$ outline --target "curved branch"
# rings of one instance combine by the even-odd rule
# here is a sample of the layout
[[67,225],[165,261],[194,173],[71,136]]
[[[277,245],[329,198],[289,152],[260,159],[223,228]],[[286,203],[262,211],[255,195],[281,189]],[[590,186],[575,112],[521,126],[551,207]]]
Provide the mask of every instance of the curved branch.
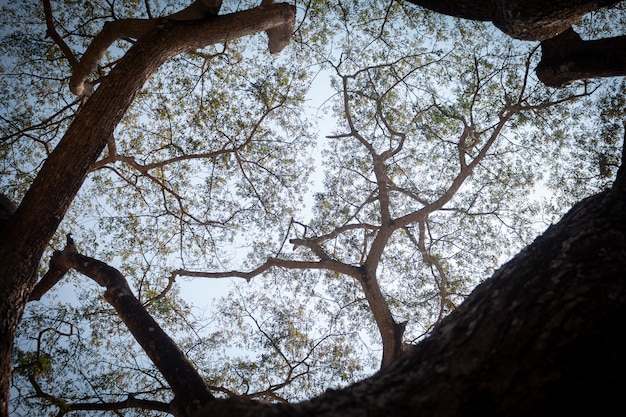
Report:
[[68,234],[66,247],[61,251],[55,251],[52,255],[50,263],[50,267],[39,282],[37,283],[29,296],[28,301],[40,300],[42,296],[50,290],[53,286],[57,284],[60,280],[68,271],[69,267],[63,264],[60,260],[64,254],[74,253],[77,251],[70,234]]
[[564,415],[591,414],[607,414],[623,405],[621,382],[626,366],[622,333],[616,331],[626,319],[626,285],[623,272],[626,268],[626,229],[623,214],[626,210],[625,183],[617,182],[613,188],[579,203],[555,225],[475,289],[462,305],[435,327],[430,335],[390,367],[365,380],[339,391],[331,390],[312,400],[290,405],[268,405],[257,402],[213,401],[197,416],[246,415],[259,417],[298,416],[404,416],[435,415],[442,417],[513,415],[520,416],[542,415],[549,411]]
[[110,411],[121,410],[129,408],[135,408],[143,410],[149,410],[158,411],[171,414],[174,414],[175,408],[172,403],[166,403],[158,401],[136,398],[132,395],[128,395],[127,399],[122,401],[107,403],[66,403],[67,411],[92,410],[95,411]]
[[87,81],[89,75],[97,69],[98,64],[111,44],[120,39],[129,37],[137,39],[143,36],[156,26],[157,19],[122,19],[105,23],[103,29],[98,33],[81,58],[79,62],[72,66],[73,70],[69,87],[71,92],[84,99],[90,97],[94,90],[94,85]]
[[41,387],[33,376],[29,376],[29,380],[34,388],[37,397],[42,398],[59,407],[59,410],[56,416],[61,417],[73,411],[115,411],[130,408],[135,408],[145,410],[161,411],[165,413],[174,414],[175,410],[171,403],[166,403],[158,401],[135,398],[132,394],[129,394],[126,400],[106,403],[102,402],[91,403],[87,402],[71,403],[45,392]]
[[74,54],[69,47],[64,41],[62,37],[59,35],[54,26],[54,22],[50,0],[43,0],[43,4],[46,23],[47,28],[46,33],[54,42],[61,50],[64,56],[67,60],[73,70],[77,68],[79,63]]
[[[217,24],[217,13],[221,5],[221,0],[197,0],[186,8],[164,19],[138,19],[132,18],[106,22],[101,32],[98,33],[79,62],[73,65],[73,72],[70,82],[70,89],[73,93],[82,98],[88,98],[93,92],[93,85],[87,81],[90,74],[97,69],[97,65],[111,44],[117,40],[125,38],[140,39],[153,29],[166,24],[167,20],[178,21],[208,20]],[[290,10],[288,14],[262,19],[257,23],[258,28],[251,33],[264,30],[273,34],[270,38],[270,53],[278,53],[286,46],[292,33],[295,22],[295,7],[287,5]],[[239,28],[235,25],[223,29],[222,36],[224,40],[241,37],[237,32]],[[256,10],[262,14],[266,9],[269,13],[277,10],[283,10],[282,4],[258,7],[251,10]],[[240,12],[225,16],[234,16],[244,12]],[[197,46],[203,46],[204,42]],[[267,15],[272,16],[272,12]]]
[[455,0],[409,0],[410,2],[444,14],[467,19],[482,21],[492,21],[496,27],[512,37],[525,40],[542,40],[552,37],[565,30],[580,19],[585,14],[599,8],[617,3],[620,0],[596,0],[556,1],[546,2],[542,0],[503,0],[499,1],[485,0],[475,0],[471,2]]

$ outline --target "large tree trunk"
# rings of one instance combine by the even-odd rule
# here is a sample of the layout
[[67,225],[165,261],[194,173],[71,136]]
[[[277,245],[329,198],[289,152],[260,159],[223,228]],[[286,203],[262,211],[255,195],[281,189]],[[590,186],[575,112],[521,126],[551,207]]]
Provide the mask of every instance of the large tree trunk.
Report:
[[371,378],[341,391],[332,391],[310,401],[294,405],[271,405],[256,403],[213,401],[199,416],[396,416],[511,416],[603,414],[623,407],[621,383],[626,372],[626,342],[622,331],[626,318],[626,175],[622,168],[613,188],[580,202],[559,222],[477,288],[464,303],[438,326],[429,337],[396,362]]
[[10,380],[12,346],[18,324],[29,295],[36,281],[37,268],[45,247],[52,237],[83,181],[90,167],[104,149],[108,139],[138,92],[150,76],[162,63],[182,52],[276,28],[295,20],[295,8],[285,3],[270,5],[228,15],[192,21],[164,20],[148,32],[128,51],[82,108],[55,150],[46,161],[16,211],[0,227],[0,416],[7,416]]

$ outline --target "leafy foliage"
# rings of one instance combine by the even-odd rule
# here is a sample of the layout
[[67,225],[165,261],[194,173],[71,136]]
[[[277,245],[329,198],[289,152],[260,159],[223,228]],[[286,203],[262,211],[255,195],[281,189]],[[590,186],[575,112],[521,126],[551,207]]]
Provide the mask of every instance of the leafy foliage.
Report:
[[[545,88],[531,72],[539,58],[536,45],[514,41],[485,24],[451,19],[401,2],[329,2],[315,0],[297,4],[299,21],[292,43],[279,57],[269,56],[258,36],[180,54],[154,74],[121,122],[57,233],[73,232],[81,252],[116,266],[128,279],[141,302],[178,343],[219,396],[239,395],[278,401],[299,400],[364,377],[379,367],[385,326],[374,311],[387,308],[393,323],[405,323],[401,337],[408,344],[419,340],[504,260],[521,248],[574,201],[609,184],[619,162],[619,120],[624,120],[626,83],[620,80],[583,81],[560,90]],[[66,404],[121,402],[129,395],[164,402],[172,400],[166,383],[139,348],[95,285],[73,274],[39,303],[30,303],[17,341],[14,407],[15,412],[51,414]],[[0,74],[1,191],[19,202],[40,166],[81,106],[68,90],[69,68],[60,50],[46,34],[44,14],[38,1],[3,7]],[[75,54],[83,53],[106,19],[162,16],[187,5],[157,2],[66,1],[53,3],[55,27]],[[246,284],[232,279],[230,294],[218,300],[210,295],[187,300],[176,271],[206,271],[205,276],[233,269],[252,269],[265,264],[272,266]],[[329,136],[321,139],[307,103],[314,78],[330,80],[321,123],[334,125]],[[126,38],[109,50],[92,77],[97,85],[134,41]],[[581,29],[596,35],[613,29],[607,22],[624,17],[614,10],[581,23]],[[225,2],[222,13],[255,6],[250,2]],[[314,176],[324,175],[320,188],[307,193]],[[136,409],[137,415],[152,415],[156,410]],[[381,292],[368,290],[373,278]],[[205,297],[208,306],[193,305]]]

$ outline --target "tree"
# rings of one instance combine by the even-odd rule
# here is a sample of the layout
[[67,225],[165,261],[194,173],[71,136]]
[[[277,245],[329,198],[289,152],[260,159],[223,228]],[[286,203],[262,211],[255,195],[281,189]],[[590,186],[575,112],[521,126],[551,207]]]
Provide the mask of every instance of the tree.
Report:
[[[432,376],[432,372],[429,372],[429,364],[433,364],[435,372],[440,375],[446,388],[458,389],[450,383],[450,375],[468,374],[473,375],[471,371],[463,368],[468,361],[453,362],[449,370],[441,366],[440,363],[419,360],[443,351],[450,352],[449,355],[457,351],[451,348],[447,349],[447,342],[456,345],[463,339],[446,336],[451,333],[457,335],[457,329],[474,329],[476,315],[489,314],[477,308],[475,312],[472,309],[473,302],[481,305],[487,305],[487,308],[492,308],[492,304],[485,303],[485,295],[480,295],[487,291],[492,300],[494,300],[493,308],[501,308],[499,303],[500,299],[492,295],[506,292],[505,289],[511,289],[517,298],[520,291],[514,284],[522,283],[517,274],[519,269],[523,271],[525,277],[529,268],[525,262],[537,262],[541,258],[540,271],[549,271],[548,267],[541,267],[545,263],[549,266],[556,256],[545,256],[545,261],[541,255],[550,254],[552,249],[564,251],[578,261],[581,257],[579,252],[574,253],[567,252],[578,245],[562,246],[560,244],[565,239],[563,233],[571,233],[571,230],[590,230],[590,227],[585,225],[587,220],[593,222],[593,229],[616,231],[614,236],[613,232],[603,235],[600,232],[595,236],[599,242],[591,241],[591,248],[601,247],[603,245],[603,239],[610,239],[609,242],[619,249],[623,246],[623,230],[615,223],[619,216],[613,213],[619,213],[623,207],[623,200],[620,194],[623,174],[619,174],[618,179],[613,189],[582,205],[574,211],[575,215],[564,219],[564,226],[553,229],[553,234],[549,234],[542,242],[548,240],[545,248],[538,241],[536,251],[539,255],[532,252],[531,255],[522,255],[522,260],[511,264],[511,267],[502,271],[500,275],[508,275],[509,279],[497,279],[489,282],[476,291],[476,295],[465,304],[466,306],[457,311],[452,317],[438,325],[432,335],[412,353],[393,363],[389,360],[384,363],[387,369],[374,378],[341,393],[329,392],[323,398],[297,406],[272,407],[258,403],[248,403],[249,402],[214,401],[204,385],[206,383],[199,378],[193,367],[190,367],[180,351],[165,334],[158,331],[158,327],[143,307],[141,302],[127,301],[132,300],[128,286],[119,272],[120,272],[94,259],[77,253],[70,237],[67,242],[65,250],[52,256],[51,267],[47,274],[41,281],[37,291],[42,290],[48,280],[53,283],[70,268],[72,268],[95,279],[99,284],[107,287],[107,298],[115,305],[120,315],[148,353],[148,352],[177,396],[177,399],[169,404],[164,402],[150,402],[130,397],[125,402],[106,405],[114,409],[124,408],[130,406],[146,407],[147,409],[169,411],[181,415],[194,414],[199,407],[205,407],[204,413],[226,413],[232,406],[242,412],[298,413],[298,412],[308,412],[308,410],[324,411],[315,407],[338,409],[344,414],[348,412],[340,407],[353,408],[357,414],[361,410],[362,413],[364,405],[368,405],[372,398],[380,398],[380,390],[387,390],[389,401],[382,400],[375,406],[384,407],[386,413],[393,411],[393,404],[401,404],[403,406],[410,403],[406,395],[414,398],[414,391],[425,392],[421,390],[411,389],[411,392],[406,391],[406,387],[418,386],[424,382],[419,375],[420,371]],[[344,98],[349,98],[349,100],[343,100],[349,134],[342,133],[334,139],[340,139],[340,137],[352,137],[366,149],[365,155],[373,160],[374,164],[375,181],[370,182],[374,186],[376,200],[381,202],[378,212],[381,213],[381,225],[375,226],[381,230],[386,227],[390,230],[384,233],[378,233],[385,238],[385,234],[388,234],[387,239],[396,229],[392,229],[390,213],[385,214],[385,204],[382,203],[390,189],[400,188],[385,169],[382,169],[380,162],[384,162],[384,157],[394,154],[394,150],[400,151],[403,147],[402,132],[396,131],[387,109],[382,107],[385,98],[391,95],[393,88],[376,91],[377,84],[365,82],[360,85],[366,88],[353,89],[349,86],[352,79],[356,79],[359,74],[373,79],[377,76],[389,77],[389,74],[394,75],[391,78],[393,84],[406,79],[407,74],[401,73],[397,79],[392,79],[399,75],[391,70],[386,73],[384,70],[393,66],[382,66],[379,72],[377,68],[368,68],[347,73],[342,72],[337,66],[337,74],[342,82],[342,90]],[[39,218],[29,221],[41,221],[49,226],[43,230],[50,230],[50,236],[54,232],[60,219],[47,216],[49,205],[66,205],[51,212],[57,217],[66,210],[70,200],[77,191],[86,172],[106,166],[107,161],[123,161],[154,183],[160,185],[160,189],[164,190],[163,207],[179,216],[182,225],[195,220],[197,223],[207,223],[207,220],[193,219],[182,202],[184,198],[180,198],[179,189],[176,183],[165,181],[160,169],[168,165],[164,163],[156,164],[148,160],[139,162],[137,159],[129,158],[122,152],[118,152],[115,140],[111,140],[113,129],[117,123],[106,118],[108,131],[105,129],[103,134],[100,129],[95,129],[93,124],[88,127],[98,131],[95,134],[91,133],[95,138],[92,137],[91,140],[98,140],[99,150],[92,150],[89,157],[92,158],[91,161],[84,161],[81,165],[83,174],[79,175],[80,178],[75,178],[67,172],[67,176],[73,178],[73,183],[77,183],[67,193],[64,187],[62,191],[67,195],[57,197],[57,194],[63,194],[56,189],[52,195],[37,194],[35,200],[40,205],[47,205],[38,212]],[[162,48],[149,43],[152,35],[162,34],[161,30],[181,36],[185,33],[184,29],[187,26],[196,28],[190,23],[167,22],[164,28],[154,27],[152,31],[141,37],[129,51],[124,54],[124,57],[114,66],[114,68],[91,96],[82,92],[89,92],[89,88],[81,88],[82,83],[72,83],[80,87],[76,91],[83,95],[82,99],[87,98],[73,124],[85,119],[87,116],[95,118],[101,114],[111,116],[106,108],[110,108],[110,112],[115,113],[115,117],[121,117],[121,111],[124,107],[130,105],[130,97],[112,107],[104,107],[110,104],[111,97],[105,97],[107,89],[115,88],[114,93],[117,93],[119,85],[128,81],[128,74],[132,74],[132,69],[134,65],[124,64],[127,59],[131,59],[130,63],[133,64],[132,57],[138,54],[136,51],[153,51],[154,54],[158,55],[156,50]],[[56,159],[52,155],[57,155],[65,148],[67,153],[68,145],[62,145],[67,141],[68,134],[85,134],[86,126],[82,130],[77,127],[70,127],[66,137],[48,159],[48,161],[41,170],[37,180],[30,187],[29,193],[25,196],[17,212],[8,215],[3,231],[12,231],[13,235],[7,234],[6,236],[13,236],[10,244],[5,243],[3,247],[3,259],[14,259],[14,253],[27,253],[21,251],[25,246],[19,246],[18,249],[13,249],[13,242],[27,240],[28,233],[23,232],[30,230],[18,226],[28,224],[30,211],[25,211],[24,207],[27,197],[35,194],[36,186],[46,190],[51,186],[46,182],[45,169]],[[477,158],[486,153],[491,145],[488,139],[482,146],[479,140],[478,143],[468,143],[468,140],[475,141],[473,136],[477,136],[476,125],[468,122],[469,120],[450,112],[454,109],[435,101],[433,107],[435,115],[445,116],[457,121],[453,124],[455,127],[464,126],[465,128],[461,130],[461,135],[457,138],[457,141],[453,143],[453,148],[458,149],[459,160],[458,163],[461,165],[460,180],[454,180],[461,183],[468,174],[467,171],[464,173],[463,168],[476,163],[475,166],[482,160]],[[359,109],[351,100],[355,97],[375,103],[373,115],[378,120],[378,128],[384,129],[388,137],[391,137],[395,147],[383,150],[381,153],[374,146],[374,138],[362,136],[361,130],[356,128],[354,115],[361,111],[366,115],[368,106]],[[497,392],[497,387],[490,387],[489,383],[485,382],[485,387],[476,394],[477,396],[470,396],[470,398],[475,398],[475,403],[471,404],[476,410],[485,412],[508,410],[515,406],[515,399],[520,395],[515,386],[513,386],[511,400],[502,400],[502,404],[498,404],[483,399],[492,395],[498,399],[505,398]],[[259,130],[262,122],[275,108],[276,105],[284,105],[287,95],[271,95],[272,90],[262,83],[254,85],[253,91],[260,104],[264,105],[263,110],[258,116],[259,123],[253,123],[252,131]],[[328,257],[321,244],[329,235],[304,235],[294,242],[312,250],[323,261]],[[440,272],[442,264],[438,258],[433,256],[433,254],[422,250],[424,248],[423,238],[424,234],[422,230],[419,230],[418,238],[414,239],[414,244],[421,252],[424,259],[434,266],[435,275],[442,279],[446,276]],[[28,297],[35,278],[24,280],[24,276],[32,276],[18,271],[13,286],[7,285],[5,289],[19,292],[22,297]],[[514,343],[524,337],[524,331],[538,331],[539,334],[546,334],[547,331],[568,330],[568,326],[561,326],[562,321],[549,322],[547,328],[543,330],[537,330],[534,326],[519,326],[521,334],[510,339]],[[249,162],[242,159],[242,155],[237,152],[244,147],[234,144],[209,154],[205,154],[204,157],[215,158],[230,152],[240,167]],[[508,115],[507,110],[511,110],[508,106],[518,107],[517,110],[523,110],[524,106],[532,106],[532,104],[528,104],[526,97],[521,93],[513,98],[503,99],[504,109],[498,116],[501,119]],[[609,359],[614,359],[611,355],[597,354],[598,351],[606,353],[605,346],[591,346],[589,350],[592,352],[581,350],[577,352],[576,349],[578,345],[573,343],[571,352],[579,354],[581,352],[592,354],[594,351],[596,356],[588,356],[602,360],[600,369],[604,370],[612,367],[605,362]],[[483,81],[478,58],[474,59],[473,71],[469,72],[471,79],[475,73],[473,89],[469,89],[474,95],[469,95],[477,100],[482,87],[481,82]],[[609,271],[607,273],[619,273],[622,260],[619,259],[619,255],[607,255],[607,260],[597,265],[597,258],[593,258],[591,261],[595,267],[608,266]],[[491,359],[492,349],[490,345],[476,347],[476,352],[483,352],[484,356],[477,353],[477,358],[487,357],[481,361],[476,361],[477,370],[487,369],[482,364]],[[33,262],[32,250],[29,257],[21,257],[24,260],[13,264],[3,263],[7,267],[11,265],[9,269],[20,266],[21,270],[34,272],[36,266],[32,265]],[[538,298],[531,293],[528,298],[520,297],[520,315],[518,317],[526,317],[523,313],[525,311],[529,313],[529,321],[536,317],[533,311],[525,309],[526,303],[532,304]],[[618,301],[615,304],[616,317],[621,318],[617,314],[624,314],[619,301],[620,298],[619,288],[610,288],[610,294],[616,294],[614,299]],[[398,356],[395,336],[387,343],[386,351],[391,353],[392,356]],[[173,152],[171,160],[181,158],[176,152],[180,152],[175,143],[169,143],[163,148]],[[249,188],[246,189],[252,194],[261,197],[256,183],[247,177]],[[526,370],[513,369],[502,378],[506,380],[520,374],[526,375]],[[159,295],[148,297],[149,300],[146,304],[153,307],[158,307]],[[569,285],[567,289],[588,289],[593,292],[596,290],[587,285],[587,280],[584,285]],[[569,345],[562,343],[564,338],[551,338],[566,353]],[[26,360],[23,363],[36,363],[38,366],[45,367],[45,356],[39,356],[35,362]],[[496,316],[504,320],[503,328],[510,328],[510,316],[504,314]],[[604,385],[597,384],[598,390],[604,389],[606,393],[611,393],[611,379]],[[131,183],[135,179],[126,172],[120,172],[119,177]],[[415,385],[405,383],[414,370],[417,375]],[[401,388],[398,389],[398,397],[395,397],[395,383],[390,383],[390,380],[397,378],[396,381],[401,381]],[[588,218],[580,213],[585,214],[590,206],[598,207],[599,213],[591,212]],[[532,407],[540,407],[542,399],[539,397],[537,403],[530,402],[525,406],[532,410]],[[94,165],[102,149],[108,146],[107,154]],[[331,234],[339,235],[339,232],[346,232],[353,226],[335,229]],[[604,328],[584,327],[590,331],[599,331],[599,334],[605,336]],[[73,168],[68,159],[62,159],[62,168]],[[493,282],[507,284],[502,290],[493,288]],[[532,359],[538,360],[540,363],[544,356],[531,357],[527,366],[533,367]],[[564,373],[568,370],[565,365],[555,365],[555,369]],[[2,206],[5,207],[4,212],[9,214],[13,209],[9,203]],[[44,242],[39,242],[39,250],[43,251],[43,247],[51,238],[48,236]],[[463,378],[458,379],[460,382],[458,392],[463,392],[464,380]],[[582,340],[590,340],[588,337],[594,333],[581,333]],[[621,362],[613,363],[613,369],[622,370]],[[41,338],[50,333],[60,334],[58,330],[40,333]],[[3,317],[11,317],[8,312],[14,313],[14,310],[3,310]],[[40,391],[37,394],[47,399],[54,401],[54,397],[47,398],[45,392]],[[493,331],[497,326],[486,326],[485,331],[488,333]],[[571,261],[563,260],[563,271],[566,271],[566,265],[571,265]],[[445,306],[447,301],[444,289],[442,299],[442,306]],[[390,321],[392,329],[398,327],[392,316]],[[492,340],[492,338],[478,336],[474,340]],[[486,382],[494,379],[485,372],[484,377]],[[578,317],[575,310],[571,316],[576,324]],[[358,278],[365,283],[368,277],[361,275]],[[7,334],[12,337],[15,328],[10,328]],[[90,106],[98,97],[103,97],[97,104]],[[428,206],[428,203],[419,202],[421,198],[414,199],[423,206]],[[426,227],[425,219],[419,224],[422,229]],[[576,277],[584,280],[589,277],[581,274]],[[369,225],[360,225],[359,228],[369,230]],[[189,46],[188,39],[178,45]],[[272,212],[271,207],[266,206],[264,208],[267,213]],[[606,282],[598,283],[600,292]],[[217,20],[222,17],[211,18],[213,26]],[[40,241],[44,239],[38,229],[37,233]],[[431,384],[435,388],[441,390],[442,385]],[[166,43],[173,48],[177,48],[174,42]],[[587,240],[588,235],[577,236],[583,240]],[[34,386],[39,386],[32,372]],[[469,351],[461,349],[459,355],[463,355]],[[561,358],[566,360],[572,357],[565,354]],[[474,378],[469,389],[475,389]],[[257,10],[263,15],[268,9]],[[193,158],[188,153],[182,152],[187,158]],[[23,305],[25,298],[19,300],[22,304],[17,303],[14,305]],[[553,401],[560,398],[558,396],[550,396]],[[355,218],[354,213],[360,213],[359,211],[347,214]],[[67,404],[59,404],[61,411]],[[36,297],[40,293],[36,292],[29,296]],[[543,285],[547,279],[538,279]],[[268,29],[270,26],[262,26],[261,30]],[[376,244],[368,248],[376,250]],[[349,232],[347,238],[348,244],[351,236]],[[382,313],[388,320],[389,316],[387,313]],[[160,356],[166,351],[170,352],[165,356]],[[422,210],[420,214],[425,216],[426,211]],[[569,312],[561,307],[560,312]],[[568,300],[568,298],[557,298],[557,300]],[[469,148],[478,146],[477,151]],[[434,199],[441,204],[444,200]],[[537,285],[539,292],[544,288]],[[265,201],[266,198],[259,198],[258,201]],[[154,348],[156,342],[161,348]],[[148,77],[148,69],[143,77]],[[512,298],[504,296],[502,298],[508,300]],[[463,314],[463,311],[471,311],[471,313]],[[497,368],[495,372],[499,372],[503,368]],[[426,407],[431,403],[426,399]],[[283,10],[276,7],[270,10]],[[226,224],[226,221],[213,222]],[[410,236],[411,231],[407,230],[407,236]],[[362,236],[367,239],[367,233],[364,233]],[[594,301],[607,301],[600,298]],[[584,251],[585,253],[592,253],[592,250]],[[374,308],[376,301],[370,303]],[[542,321],[536,324],[540,325],[546,323]],[[139,85],[133,84],[138,91]],[[57,173],[58,166],[52,171]],[[450,189],[456,188],[459,184],[454,185]],[[363,246],[359,244],[356,245],[357,249]],[[421,365],[416,365],[415,362],[419,361]],[[542,369],[548,369],[545,366],[540,366]],[[245,170],[241,169],[245,178]],[[376,259],[368,255],[368,259]],[[581,372],[585,376],[588,376],[586,372]],[[534,379],[532,385],[537,386]],[[462,367],[459,371],[455,366]],[[35,239],[33,237],[30,243],[33,243]],[[564,291],[559,287],[559,293]],[[555,389],[560,389],[557,383]],[[92,409],[97,409],[91,403]],[[394,117],[401,117],[395,113]],[[30,261],[31,265],[24,265]],[[384,307],[384,303],[377,304]],[[413,213],[419,212],[419,210],[414,210]],[[559,282],[550,281],[559,285]],[[573,382],[579,379],[572,378]],[[47,196],[51,201],[45,200]],[[55,220],[57,224],[51,225]],[[460,395],[458,399],[466,396]],[[155,175],[150,171],[155,170]],[[612,343],[617,341],[607,340]],[[285,20],[279,20],[282,24]],[[113,83],[117,79],[118,84]],[[7,311],[7,316],[4,315],[4,312]],[[450,403],[450,409],[454,406]],[[259,411],[259,407],[265,411]],[[293,12],[291,12],[291,18],[293,17]],[[77,155],[72,156],[79,159]],[[412,62],[411,66],[416,67]],[[598,274],[591,274],[596,277]],[[179,30],[179,26],[184,28]],[[7,298],[5,300],[13,301]],[[602,212],[603,209],[608,211]],[[606,223],[602,223],[606,219]]]
[[[511,135],[511,142],[523,141],[515,132],[530,116],[541,117],[548,111],[564,111],[558,106],[591,94],[586,90],[561,92],[558,97],[533,85],[528,69],[535,54],[530,50],[521,66],[493,62],[476,46],[474,60],[464,68],[462,62],[427,54],[416,54],[368,65],[352,54],[344,53],[339,63],[333,64],[338,80],[338,117],[344,117],[339,133],[331,135],[325,190],[316,195],[315,219],[308,223],[296,218],[292,220],[286,238],[294,250],[279,249],[252,271],[211,272],[177,271],[182,275],[210,278],[234,276],[250,280],[272,269],[327,271],[326,290],[310,289],[309,294],[328,299],[350,299],[350,293],[364,294],[367,310],[371,311],[382,345],[382,368],[386,367],[402,354],[408,340],[418,340],[453,309],[474,284],[462,278],[467,273],[460,264],[470,268],[495,263],[494,251],[487,248],[502,242],[508,233],[504,231],[490,232],[489,221],[495,219],[519,236],[525,233],[522,219],[507,216],[510,200],[524,200],[527,184],[538,180],[541,168],[524,167],[512,158],[510,163],[518,168],[517,178],[509,171],[514,168],[499,160],[498,155],[524,151],[518,143],[503,144],[503,136]],[[455,98],[457,102],[428,87],[433,80],[423,81],[421,73],[435,66],[455,66],[452,78],[461,77],[464,86]],[[405,337],[406,324],[428,330]],[[461,255],[446,241],[465,242]],[[509,50],[501,55],[503,61],[511,61],[518,51]],[[499,85],[502,78],[511,78],[511,90]],[[471,234],[482,230],[482,237],[473,242]],[[500,187],[508,192],[486,191],[491,186]],[[428,177],[430,181],[420,184],[415,178]],[[353,40],[354,55],[362,53]],[[417,303],[434,304],[427,308],[419,308]],[[528,140],[524,147],[539,147]],[[358,282],[356,288],[343,280]],[[407,281],[396,287],[393,281]],[[357,68],[346,75],[344,69]],[[494,166],[484,172],[481,167]],[[398,100],[411,95],[411,100]],[[444,82],[437,78],[437,86]]]
[[597,40],[583,41],[572,27],[582,16],[599,8],[613,5],[619,2],[614,0],[598,1],[571,1],[552,2],[549,6],[540,1],[534,2],[509,1],[498,3],[477,1],[471,3],[460,1],[439,2],[427,0],[411,0],[411,2],[441,13],[463,18],[482,21],[491,21],[497,27],[512,37],[525,40],[541,40],[543,58],[536,69],[538,78],[548,86],[562,86],[574,80],[624,75],[626,71],[626,58],[624,54],[626,38],[621,36]]
[[[12,341],[25,304],[35,283],[37,266],[45,248],[79,189],[89,169],[105,147],[114,130],[135,96],[148,78],[165,61],[186,50],[227,41],[258,32],[284,26],[293,26],[294,10],[290,5],[276,4],[224,16],[179,21],[175,18],[149,21],[149,28],[142,27],[143,34],[111,71],[91,96],[82,82],[72,82],[76,92],[82,99],[88,97],[61,141],[51,153],[16,210],[3,225],[1,250],[3,286],[1,314],[2,344],[0,349],[2,401],[3,414],[7,413],[11,363]],[[74,64],[74,79],[84,80],[94,67],[89,57],[83,68],[81,62],[66,56],[70,64]],[[114,38],[137,35],[136,31],[130,31]],[[119,26],[133,26],[134,21],[125,21]],[[96,45],[94,55],[101,55],[102,49]],[[208,1],[207,12],[213,11],[213,5]],[[62,43],[59,47],[67,54],[68,48]],[[204,7],[202,2],[196,2],[194,8]],[[50,36],[55,38],[54,30],[50,28]]]

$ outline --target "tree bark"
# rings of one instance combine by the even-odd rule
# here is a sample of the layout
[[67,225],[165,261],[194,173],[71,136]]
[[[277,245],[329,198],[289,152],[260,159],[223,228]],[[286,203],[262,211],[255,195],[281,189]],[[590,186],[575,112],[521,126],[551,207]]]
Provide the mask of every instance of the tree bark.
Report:
[[474,0],[470,1],[454,0],[444,0],[440,1],[436,0],[407,0],[410,2],[430,10],[443,14],[455,17],[481,21],[491,21],[493,18],[494,0]]
[[388,367],[401,355],[403,347],[403,336],[406,323],[397,323],[394,318],[377,280],[375,268],[359,267],[360,274],[354,276],[360,284],[380,334],[383,349],[381,363],[381,369]]
[[[211,401],[199,415],[415,416],[509,415],[517,416],[553,413],[565,414],[591,412],[598,414],[621,407],[621,380],[626,370],[625,343],[620,331],[626,318],[626,175],[621,168],[613,188],[579,203],[558,223],[476,289],[468,299],[436,328],[431,335],[411,352],[371,378],[340,391],[331,391],[311,401],[293,405],[276,405],[239,401]],[[86,103],[63,139],[44,165],[19,207],[3,224],[0,242],[0,416],[7,416],[12,344],[25,303],[36,280],[36,272],[42,253],[82,183],[89,168],[100,154],[113,130],[145,81],[162,62],[183,51],[270,29],[294,17],[293,7],[282,5],[269,5],[245,15],[216,17],[209,22],[168,22],[153,29],[135,44]],[[563,17],[563,4],[594,4],[593,8],[614,2],[562,2],[558,2]]]
[[494,14],[492,21],[494,25],[511,37],[523,40],[537,40],[542,41],[553,37],[566,30],[578,21],[584,15],[597,9],[617,3],[620,0],[554,0],[549,2],[538,0],[496,0]]
[[[580,202],[556,225],[552,227],[475,290],[462,305],[436,327],[428,338],[373,377],[340,391],[330,390],[318,398],[298,404],[277,404],[240,400],[201,400],[207,405],[191,416],[393,416],[397,417],[431,415],[442,417],[475,416],[529,416],[551,414],[561,415],[587,413],[598,416],[621,406],[621,381],[626,368],[626,342],[619,331],[626,318],[626,168],[621,167],[613,188]],[[136,300],[132,302],[129,289],[116,270],[69,250],[57,256],[55,263],[65,269],[72,267],[107,287],[107,297],[148,352],[155,351],[157,367],[174,380],[179,381],[181,366],[169,363],[167,358],[185,361],[182,354],[167,353],[172,343],[164,334],[154,338],[154,330],[145,330],[158,327]],[[204,393],[203,381],[197,381],[196,392]],[[187,385],[190,381],[183,379],[175,384]],[[193,394],[185,397],[189,401],[196,401]],[[192,404],[182,405],[194,410]]]
[[626,75],[626,36],[622,36],[597,40],[583,41],[575,31],[571,28],[561,34],[551,39],[546,40],[541,43],[542,53],[542,58],[536,69],[536,73],[540,81],[549,86],[556,87],[561,87],[575,80],[601,77],[622,76]]
[[494,25],[510,36],[524,40],[542,40],[551,38],[567,29],[584,15],[599,8],[612,5],[620,0],[557,0],[548,2],[541,0],[474,0],[470,1],[456,0],[437,1],[433,0],[409,0],[410,2],[443,14],[472,20],[487,21],[492,21]]
[[12,345],[17,327],[30,293],[36,281],[37,268],[45,247],[52,237],[83,181],[90,167],[105,147],[108,139],[138,92],[150,76],[162,63],[182,52],[268,30],[295,20],[295,7],[284,3],[270,5],[228,15],[193,21],[181,21],[164,20],[148,32],[129,50],[85,104],[58,145],[44,164],[16,211],[4,222],[0,239],[0,416],[7,416],[11,368]]

